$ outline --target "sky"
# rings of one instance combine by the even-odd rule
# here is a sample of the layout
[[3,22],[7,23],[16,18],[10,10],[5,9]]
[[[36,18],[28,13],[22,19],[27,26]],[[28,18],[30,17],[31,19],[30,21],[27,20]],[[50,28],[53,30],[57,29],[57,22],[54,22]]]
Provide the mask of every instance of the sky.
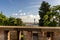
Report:
[[[27,19],[32,20],[34,20],[35,17],[36,21],[39,20],[39,15],[38,14],[39,8],[42,2],[43,1],[44,1],[48,2],[51,6],[58,5],[60,4],[60,0],[0,0],[0,11],[2,11],[4,15],[8,16],[6,17],[10,17],[10,16],[22,18],[22,19],[25,23]],[[29,18],[28,19],[28,17],[29,17]],[[25,19],[24,20],[24,18],[25,18]],[[27,22],[28,22],[28,21],[27,20]],[[29,20],[29,22],[30,22],[30,21]]]

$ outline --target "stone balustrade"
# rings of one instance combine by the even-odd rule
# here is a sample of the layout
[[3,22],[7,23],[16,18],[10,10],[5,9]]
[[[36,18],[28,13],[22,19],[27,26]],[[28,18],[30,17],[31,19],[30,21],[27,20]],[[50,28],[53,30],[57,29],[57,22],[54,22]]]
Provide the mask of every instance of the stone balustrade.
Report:
[[19,26],[0,26],[0,40],[60,40],[60,27],[29,27],[23,26],[25,27]]

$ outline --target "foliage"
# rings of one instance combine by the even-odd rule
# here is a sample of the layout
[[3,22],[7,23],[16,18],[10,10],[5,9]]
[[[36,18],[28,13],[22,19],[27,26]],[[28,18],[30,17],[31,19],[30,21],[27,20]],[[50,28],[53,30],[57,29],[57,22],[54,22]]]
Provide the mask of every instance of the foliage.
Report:
[[22,23],[24,25],[21,19],[19,18],[17,18],[16,21],[16,25],[22,26]]
[[58,14],[57,10],[59,6],[56,8],[57,7],[50,8],[50,7],[49,3],[48,3],[44,1],[43,1],[40,8],[39,9],[40,20],[39,21],[39,26],[56,26],[57,25],[57,21],[59,13]]
[[13,27],[16,23],[16,19],[12,17],[10,17],[8,21],[9,25],[12,26],[13,24]]
[[[50,11],[49,7],[50,9],[50,7],[49,3],[48,3],[44,1],[43,1],[40,8],[39,9],[39,13],[40,17],[39,24],[40,26],[44,26],[44,20],[47,20],[48,19],[48,15],[46,15],[48,11]],[[47,18],[46,19],[46,17],[47,17]]]
[[9,26],[25,26],[25,25],[20,18],[16,18],[12,17],[7,18],[5,15],[3,15],[2,11],[0,14],[0,25]]
[[53,22],[50,22],[48,26],[51,26],[49,27],[54,26],[55,27],[57,23],[56,21],[51,21]]
[[58,26],[60,26],[60,5],[56,5],[55,7],[54,5],[54,10],[58,12],[57,17],[58,18],[56,18],[58,22]]
[[1,11],[0,16],[0,25],[3,25],[5,20],[6,20],[6,16],[4,15],[3,14]]

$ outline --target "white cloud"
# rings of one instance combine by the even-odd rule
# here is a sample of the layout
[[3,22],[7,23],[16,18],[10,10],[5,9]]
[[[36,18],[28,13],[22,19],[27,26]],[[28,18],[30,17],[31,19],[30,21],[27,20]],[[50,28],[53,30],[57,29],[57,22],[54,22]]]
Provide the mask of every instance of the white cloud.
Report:
[[21,13],[18,15],[23,16],[21,15],[26,15],[26,13]]
[[39,15],[26,15],[24,16],[20,16],[20,18],[21,18],[23,22],[29,22],[33,23],[35,18],[35,22],[39,23],[38,22],[39,18]]
[[37,5],[33,5],[26,7],[26,9],[29,8],[39,8],[40,6],[38,3]]
[[11,14],[14,16],[15,16],[19,15],[16,13]]
[[23,11],[21,10],[18,11],[19,13]]
[[21,12],[19,15],[23,15]]
[[54,5],[60,5],[60,0],[54,0]]
[[49,3],[53,6],[58,5],[60,5],[60,0],[42,0],[48,2]]
[[26,13],[23,13],[23,15],[26,15]]
[[17,11],[17,12],[12,14],[12,16],[19,16],[26,15],[26,13],[24,12],[21,11],[23,10],[21,10]]
[[17,17],[21,18],[23,22],[34,22],[34,18],[37,23],[39,19],[39,15],[36,15],[30,14],[32,12],[27,12],[30,13],[28,15],[24,12],[22,12],[21,10],[16,13],[13,13],[12,15],[13,17]]
[[33,15],[28,15],[29,17],[34,18],[36,17]]
[[38,5],[41,5],[42,1],[46,1],[47,2],[52,6],[56,5],[60,5],[60,0],[41,0],[37,1],[30,2],[30,5],[32,5],[32,7],[41,7]]

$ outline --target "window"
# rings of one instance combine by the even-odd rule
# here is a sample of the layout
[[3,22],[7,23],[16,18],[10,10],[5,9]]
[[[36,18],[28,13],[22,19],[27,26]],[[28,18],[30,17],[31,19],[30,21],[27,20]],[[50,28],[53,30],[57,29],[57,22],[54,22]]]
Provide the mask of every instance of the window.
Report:
[[8,31],[3,32],[5,33],[5,40],[8,40]]
[[33,40],[38,40],[38,33],[33,33]]
[[53,32],[47,32],[47,36],[48,40],[53,40]]
[[50,32],[47,32],[47,37],[50,37]]

